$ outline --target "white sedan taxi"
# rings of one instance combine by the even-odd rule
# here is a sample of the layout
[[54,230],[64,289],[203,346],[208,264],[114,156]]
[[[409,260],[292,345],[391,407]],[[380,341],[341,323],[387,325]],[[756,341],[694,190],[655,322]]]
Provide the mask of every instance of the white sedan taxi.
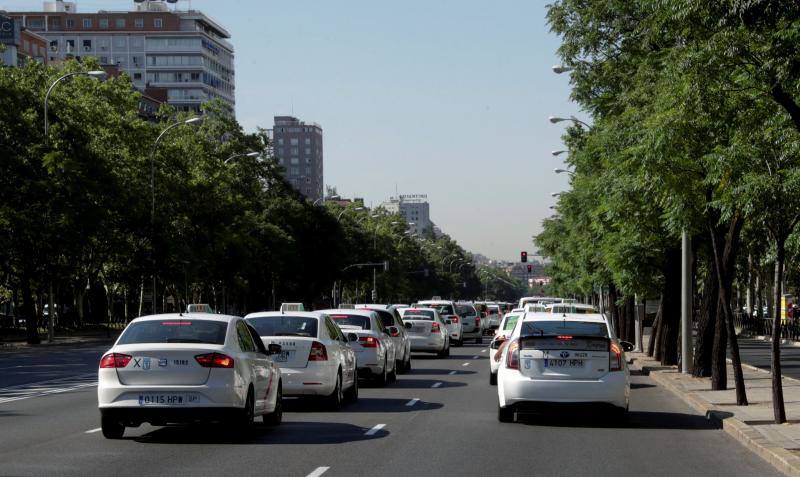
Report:
[[280,423],[282,416],[282,385],[280,373],[271,358],[281,350],[279,346],[264,347],[254,330],[238,317],[200,313],[196,314],[165,314],[141,317],[132,321],[101,359],[98,374],[98,405],[101,415],[102,434],[108,438],[121,438],[126,427],[137,427],[145,421],[155,425],[201,421],[212,421],[232,423],[245,430],[252,428],[255,416],[262,416],[265,423],[275,425]]
[[245,319],[256,331],[265,345],[278,344],[282,351],[274,356],[276,364],[280,367],[283,383],[284,396],[307,397],[317,396],[325,398],[329,407],[333,409],[339,409],[344,401],[356,401],[358,397],[358,384],[355,354],[345,335],[327,314],[316,312],[289,311],[285,312],[261,312],[248,314]]
[[508,339],[511,335],[519,319],[525,312],[521,309],[515,309],[511,312],[506,314],[501,321],[499,327],[495,332],[495,334],[489,346],[490,381],[490,385],[497,385],[497,372],[502,352],[502,346]]
[[607,321],[598,315],[564,314],[555,318],[552,314],[526,313],[516,327],[502,353],[498,373],[498,420],[502,422],[512,422],[519,411],[535,411],[568,405],[594,406],[605,409],[622,416],[627,412],[630,392],[629,374],[624,353],[634,348],[631,344],[617,339]]

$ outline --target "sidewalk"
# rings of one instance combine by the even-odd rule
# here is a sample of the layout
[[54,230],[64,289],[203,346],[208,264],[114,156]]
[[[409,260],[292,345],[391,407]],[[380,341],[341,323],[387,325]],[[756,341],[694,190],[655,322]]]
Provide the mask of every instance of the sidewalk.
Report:
[[769,372],[744,364],[743,370],[749,406],[736,406],[733,371],[728,367],[728,391],[711,391],[710,378],[697,378],[680,373],[675,366],[665,367],[643,353],[630,353],[629,357],[635,359],[630,371],[646,373],[658,384],[672,392],[696,410],[706,415],[708,419],[717,421],[725,431],[785,474],[800,477],[800,380],[783,377],[784,398],[788,423],[780,425],[774,424],[771,396],[771,376]]

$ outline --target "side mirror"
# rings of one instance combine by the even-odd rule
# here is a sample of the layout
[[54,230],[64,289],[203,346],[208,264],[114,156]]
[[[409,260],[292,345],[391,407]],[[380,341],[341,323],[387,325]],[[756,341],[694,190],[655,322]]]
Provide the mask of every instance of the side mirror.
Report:
[[282,350],[282,349],[281,345],[273,343],[267,346],[268,355],[273,355],[280,354]]
[[348,332],[346,336],[348,341],[351,342],[357,342],[359,338],[357,334],[352,332]]
[[411,323],[407,322],[404,323],[404,328],[409,329],[411,329],[413,327]]
[[633,351],[635,347],[632,343],[625,341],[620,341],[620,344],[623,350],[623,351],[628,352]]
[[444,322],[447,325],[451,325],[452,323],[453,322],[449,319],[445,319]]
[[390,326],[385,329],[390,336],[395,337],[399,336],[400,333],[398,328],[394,326]]

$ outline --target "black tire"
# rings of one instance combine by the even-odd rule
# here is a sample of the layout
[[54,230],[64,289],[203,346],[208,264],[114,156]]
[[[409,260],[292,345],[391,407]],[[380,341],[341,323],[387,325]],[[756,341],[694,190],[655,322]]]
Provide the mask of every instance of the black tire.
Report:
[[276,403],[275,408],[272,413],[264,414],[262,417],[263,423],[268,426],[273,427],[280,425],[282,421],[282,385],[279,380],[276,398]]
[[397,363],[395,360],[395,366],[392,371],[388,374],[388,381],[393,383],[397,381]]
[[482,336],[479,336],[475,339],[475,343],[478,344],[483,344],[483,338]]
[[344,392],[344,396],[345,400],[349,403],[355,403],[358,401],[359,391],[358,379],[355,378],[352,386],[348,390]]
[[448,356],[449,356],[449,346],[447,346],[435,354],[439,358],[444,358]]
[[514,422],[515,412],[513,407],[502,407],[498,405],[498,422],[509,423]]
[[403,367],[404,371],[403,370],[404,374],[410,372],[412,368],[411,361],[410,353],[408,353]]
[[454,342],[453,345],[455,347],[462,347],[463,345],[463,339],[462,339]]
[[405,371],[405,361],[401,360],[397,361],[395,361],[395,374],[403,374]]
[[336,385],[334,389],[330,395],[326,397],[327,407],[332,410],[339,410],[342,406],[344,398],[342,387],[342,375],[340,370],[337,375],[337,380]]
[[102,415],[101,420],[101,428],[103,436],[108,439],[121,439],[124,433],[125,426],[120,422],[111,418]]
[[255,416],[254,403],[254,394],[252,386],[249,389],[245,404],[240,413],[238,425],[237,424],[238,429],[244,433],[248,433],[252,431],[254,427]]
[[489,381],[490,385],[497,385],[497,373],[491,373],[490,371],[490,377]]
[[387,360],[384,360],[384,363],[382,371],[380,375],[375,378],[375,380],[376,384],[380,387],[382,387],[386,386],[389,381],[388,376],[388,372],[387,368],[388,364]]

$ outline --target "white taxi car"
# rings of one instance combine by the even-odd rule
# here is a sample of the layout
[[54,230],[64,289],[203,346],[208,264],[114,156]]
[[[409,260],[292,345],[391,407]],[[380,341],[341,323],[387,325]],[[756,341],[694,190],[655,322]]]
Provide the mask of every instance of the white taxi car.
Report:
[[463,345],[463,332],[461,320],[456,311],[455,303],[447,300],[435,299],[420,301],[414,306],[421,307],[433,308],[437,310],[442,320],[450,322],[446,325],[448,330],[450,342],[452,342],[453,346],[459,347]]
[[101,431],[106,438],[121,438],[126,427],[137,427],[146,421],[154,425],[200,421],[219,421],[235,423],[245,429],[252,427],[255,416],[263,416],[264,423],[278,425],[282,418],[282,384],[280,371],[271,359],[282,350],[276,345],[266,349],[253,329],[238,317],[200,313],[196,314],[165,314],[141,317],[131,321],[111,348],[101,358],[98,373],[98,405],[101,415]]
[[355,354],[342,330],[325,314],[317,312],[261,312],[248,314],[245,319],[256,331],[265,345],[276,344],[281,346],[281,352],[274,356],[275,363],[280,367],[283,383],[283,392],[285,396],[307,397],[314,396],[324,397],[329,407],[335,409],[340,408],[344,401],[356,401],[358,397],[358,384]]
[[364,309],[331,309],[319,311],[328,315],[346,335],[352,333],[356,335],[355,339],[350,339],[350,344],[355,353],[359,377],[371,377],[381,386],[385,386],[389,382],[396,381],[397,370],[396,347],[391,335],[397,333],[397,329],[394,325],[384,329],[381,319],[376,311]]
[[378,315],[383,325],[383,329],[390,335],[391,339],[394,343],[396,351],[396,372],[402,374],[411,370],[411,350],[409,338],[404,328],[402,320],[398,309],[393,305],[369,304],[356,304],[355,308],[375,311]]
[[411,344],[411,351],[433,352],[442,358],[450,355],[450,340],[449,333],[447,329],[448,320],[443,320],[439,314],[438,310],[433,308],[415,307],[411,307],[400,310],[403,321],[407,329]]
[[491,385],[497,385],[497,372],[502,351],[501,347],[505,343],[512,333],[520,317],[524,314],[525,310],[521,309],[514,309],[512,312],[505,314],[501,321],[489,346],[490,384]]
[[617,339],[607,321],[601,315],[563,315],[556,317],[546,313],[526,313],[515,328],[508,343],[503,350],[498,371],[498,420],[502,422],[512,422],[517,411],[536,411],[554,403],[558,405],[571,404],[592,405],[611,409],[623,416],[628,410],[630,390],[629,375],[624,353],[634,348],[631,344]]

